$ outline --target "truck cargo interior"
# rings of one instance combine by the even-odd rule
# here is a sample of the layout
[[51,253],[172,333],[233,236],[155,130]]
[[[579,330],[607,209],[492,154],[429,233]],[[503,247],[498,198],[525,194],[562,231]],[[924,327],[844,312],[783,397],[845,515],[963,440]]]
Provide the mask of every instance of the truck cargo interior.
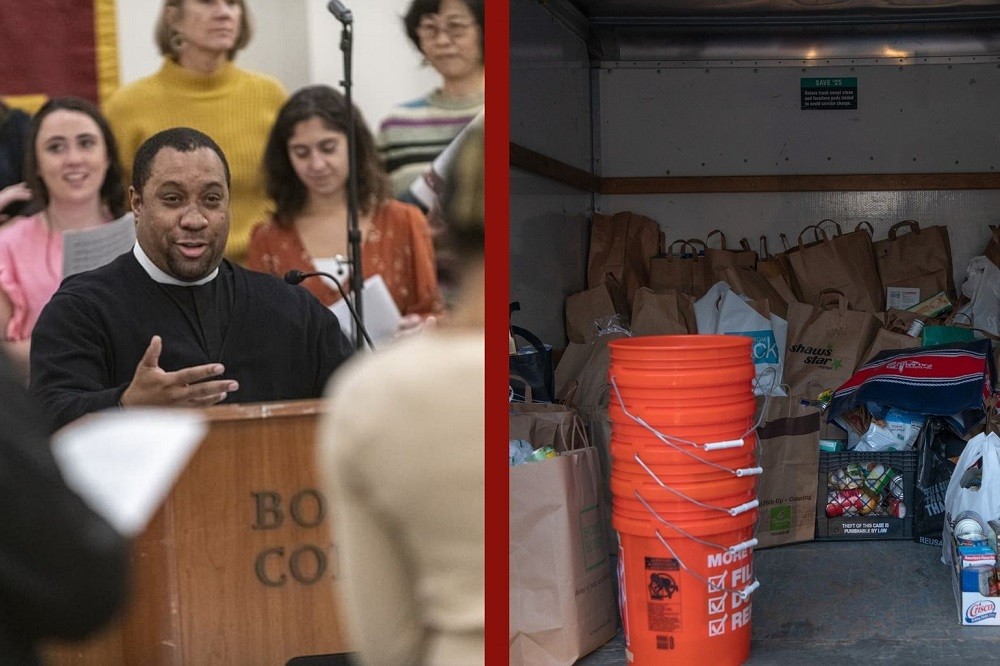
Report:
[[[638,293],[686,292],[652,273],[650,252],[639,255],[641,279],[623,274],[636,259],[622,244],[638,242],[621,228],[651,219],[660,235],[651,252],[661,261],[698,260],[700,247],[756,253],[754,263],[866,229],[872,245],[943,226],[945,252],[950,254],[949,307],[959,308],[997,267],[984,258],[1000,215],[1000,3],[980,0],[510,0],[510,278],[511,324],[532,333],[553,351],[556,402],[567,395],[557,364],[616,324],[626,329]],[[752,548],[752,611],[730,609],[726,622],[751,618],[749,664],[847,663],[931,664],[996,658],[998,595],[985,595],[974,612],[962,609],[961,569],[942,563],[942,541],[921,543],[913,536],[912,509],[892,513],[900,527],[878,535],[836,528],[826,521],[835,492],[823,484],[849,466],[830,462],[842,444],[819,455],[809,537]],[[641,651],[628,644],[618,608],[626,596],[615,534],[608,524],[607,567],[615,590],[615,629],[602,644],[581,649],[578,664],[743,663],[743,657],[722,654],[691,661],[672,649],[692,626],[654,624],[652,603],[648,631],[657,634],[655,650]],[[608,405],[616,396],[606,384],[599,402],[578,410],[591,444],[603,437],[601,495],[606,514],[611,513]],[[921,313],[914,346],[932,344],[920,327],[944,324],[947,312],[917,309],[936,294],[883,285],[875,313],[895,309]],[[596,334],[567,319],[567,299],[599,286],[607,273],[614,274],[607,291],[618,320],[596,320]],[[929,421],[906,458],[876,458],[912,487]],[[513,624],[523,610],[512,602],[511,663],[565,663],[553,656],[535,659],[516,639],[539,645]],[[649,595],[664,600],[674,580],[653,575]],[[595,269],[592,230],[601,218],[603,263]],[[821,410],[818,442],[834,440]],[[823,410],[830,396],[800,395]],[[983,318],[970,325],[987,331],[967,338],[993,337]],[[517,538],[512,526],[512,599]],[[947,319],[948,326],[969,327],[969,323]],[[777,463],[763,473],[782,474]],[[989,400],[981,413],[996,412]]]

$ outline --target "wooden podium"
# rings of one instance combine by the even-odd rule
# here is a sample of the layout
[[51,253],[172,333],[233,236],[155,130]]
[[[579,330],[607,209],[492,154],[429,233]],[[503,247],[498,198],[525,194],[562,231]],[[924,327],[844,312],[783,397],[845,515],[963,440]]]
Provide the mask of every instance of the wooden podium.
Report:
[[130,597],[122,617],[89,642],[47,646],[46,657],[50,664],[138,665],[165,666],[200,665],[281,666],[294,657],[347,652],[336,601],[337,551],[329,533],[327,511],[314,462],[316,426],[323,402],[317,400],[217,406],[204,410],[210,430],[160,510],[133,546]]

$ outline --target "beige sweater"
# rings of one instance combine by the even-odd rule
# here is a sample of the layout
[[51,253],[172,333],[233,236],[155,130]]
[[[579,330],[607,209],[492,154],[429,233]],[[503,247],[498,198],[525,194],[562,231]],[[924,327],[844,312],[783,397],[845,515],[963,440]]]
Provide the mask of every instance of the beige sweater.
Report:
[[319,428],[320,464],[330,503],[335,540],[341,559],[341,597],[353,646],[365,664],[425,664],[466,666],[484,662],[484,430],[485,340],[482,333],[441,330],[422,334],[352,362],[335,375],[326,392],[332,408]]

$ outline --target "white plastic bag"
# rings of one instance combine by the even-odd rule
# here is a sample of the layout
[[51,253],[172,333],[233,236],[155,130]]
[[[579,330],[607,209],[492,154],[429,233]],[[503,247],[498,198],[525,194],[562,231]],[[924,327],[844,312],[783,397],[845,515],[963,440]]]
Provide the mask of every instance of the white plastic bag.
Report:
[[[981,433],[968,442],[960,457],[952,474],[945,496],[945,516],[942,537],[942,561],[946,564],[952,563],[951,526],[956,516],[965,511],[973,511],[981,517],[985,526],[987,521],[1000,517],[1000,437],[993,433]],[[963,487],[963,478],[967,485],[969,477],[966,473],[978,464],[982,459],[981,481],[977,490],[972,487]]]
[[695,302],[694,307],[699,334],[742,335],[753,339],[751,353],[755,368],[755,394],[762,395],[786,396],[781,388],[783,359],[787,338],[787,321],[773,314],[768,318],[763,316],[747,303],[742,296],[733,292],[727,283],[720,281],[711,287],[704,297]]
[[983,255],[971,258],[967,268],[967,278],[962,287],[962,293],[971,300],[956,312],[954,320],[963,326],[970,322],[972,327],[1000,336],[1000,269],[990,260]]

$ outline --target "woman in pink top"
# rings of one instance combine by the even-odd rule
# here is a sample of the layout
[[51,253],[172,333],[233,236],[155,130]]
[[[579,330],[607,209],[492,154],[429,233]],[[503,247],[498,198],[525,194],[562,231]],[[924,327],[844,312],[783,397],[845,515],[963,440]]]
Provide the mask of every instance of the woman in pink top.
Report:
[[47,101],[31,120],[24,169],[25,180],[32,193],[30,208],[35,213],[14,219],[0,228],[0,329],[3,333],[3,346],[23,376],[27,376],[31,332],[41,310],[58,287],[62,277],[62,231],[95,227],[125,214],[126,206],[122,172],[113,135],[106,121],[94,105],[80,98],[62,97]]

